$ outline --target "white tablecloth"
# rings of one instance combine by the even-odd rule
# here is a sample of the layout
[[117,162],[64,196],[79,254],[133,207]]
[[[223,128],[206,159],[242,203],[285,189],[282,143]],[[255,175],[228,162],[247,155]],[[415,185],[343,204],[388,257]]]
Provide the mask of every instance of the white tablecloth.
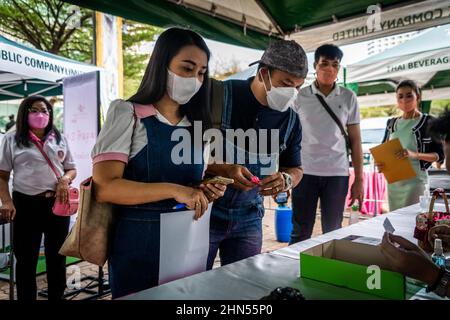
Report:
[[[163,299],[184,300],[234,300],[259,299],[268,294],[277,287],[293,287],[300,290],[306,299],[380,299],[375,296],[299,277],[300,271],[299,252],[319,244],[335,239],[340,239],[350,235],[357,235],[378,238],[382,237],[384,230],[382,224],[385,218],[389,217],[395,229],[395,233],[404,237],[416,243],[413,234],[415,223],[415,217],[419,210],[419,205],[414,205],[386,214],[295,244],[269,253],[265,253],[218,268],[136,293],[123,298],[131,300]],[[426,294],[423,289],[412,298],[414,299],[440,299],[435,294]]]

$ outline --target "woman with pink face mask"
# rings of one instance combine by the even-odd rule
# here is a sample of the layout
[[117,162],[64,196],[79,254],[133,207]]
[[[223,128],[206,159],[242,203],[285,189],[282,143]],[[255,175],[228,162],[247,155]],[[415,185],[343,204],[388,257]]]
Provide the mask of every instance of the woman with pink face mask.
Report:
[[[0,149],[0,196],[2,205],[0,209],[0,219],[13,223],[13,244],[16,261],[16,276],[17,296],[19,300],[36,300],[36,270],[42,237],[44,233],[44,239],[48,288],[48,297],[53,300],[62,299],[66,284],[65,256],[60,256],[58,252],[66,237],[68,232],[70,217],[57,216],[51,211],[56,199],[65,203],[68,199],[69,185],[76,175],[75,163],[70,151],[67,140],[56,128],[53,123],[54,118],[52,105],[42,96],[30,96],[23,100],[19,107],[15,131],[8,132],[3,139]],[[36,145],[40,145],[60,175],[59,180]],[[10,171],[14,171],[12,197],[8,188]]]
[[[404,80],[397,85],[396,94],[398,106],[402,113],[400,117],[391,118],[388,122],[383,142],[397,138],[399,139],[404,149],[398,151],[396,155],[399,159],[408,158],[416,172],[416,177],[410,179],[389,184],[388,191],[389,207],[391,211],[414,204],[419,202],[419,196],[422,195],[428,180],[427,170],[433,162],[437,162],[442,163],[444,159],[442,144],[432,139],[428,129],[434,117],[422,113],[419,109],[421,98],[421,92],[419,87],[413,80]],[[383,163],[377,163],[379,170],[383,172]]]

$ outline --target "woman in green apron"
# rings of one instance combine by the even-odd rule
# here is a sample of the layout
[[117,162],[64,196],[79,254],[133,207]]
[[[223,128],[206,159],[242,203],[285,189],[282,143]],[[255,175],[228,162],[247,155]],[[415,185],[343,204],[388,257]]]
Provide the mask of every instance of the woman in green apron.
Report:
[[[442,144],[433,140],[428,132],[429,125],[433,119],[431,116],[420,112],[418,106],[420,105],[421,97],[420,89],[414,81],[408,80],[404,80],[396,87],[396,94],[398,106],[403,113],[400,117],[393,118],[388,121],[385,136],[383,142],[398,138],[403,148],[396,153],[398,159],[408,158],[412,165],[416,173],[415,177],[410,179],[396,182],[388,185],[388,198],[390,211],[414,204],[419,202],[419,196],[423,194],[428,180],[427,170],[433,162],[442,162],[444,158]],[[378,168],[382,171],[383,163],[377,163]]]

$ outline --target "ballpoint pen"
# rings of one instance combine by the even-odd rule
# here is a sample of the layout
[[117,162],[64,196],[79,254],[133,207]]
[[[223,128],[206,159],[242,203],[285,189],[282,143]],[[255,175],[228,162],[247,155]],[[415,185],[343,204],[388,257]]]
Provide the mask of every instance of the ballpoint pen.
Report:
[[186,204],[180,203],[176,205],[171,209],[177,210],[180,209],[182,209],[186,208]]

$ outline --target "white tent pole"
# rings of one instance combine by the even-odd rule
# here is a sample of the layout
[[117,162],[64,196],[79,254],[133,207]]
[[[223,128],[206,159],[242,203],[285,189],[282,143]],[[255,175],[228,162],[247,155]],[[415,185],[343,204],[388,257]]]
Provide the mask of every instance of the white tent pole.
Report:
[[10,92],[6,90],[0,89],[0,93],[6,95],[16,98],[22,98],[22,95]]
[[4,83],[0,83],[0,88],[3,89],[8,89],[8,88],[16,86],[21,84],[22,82],[23,81],[19,81],[15,82],[10,82]]
[[31,94],[36,95],[43,93],[47,91],[49,91],[60,86],[60,84],[56,84],[56,85],[51,86],[43,89],[33,93]]

